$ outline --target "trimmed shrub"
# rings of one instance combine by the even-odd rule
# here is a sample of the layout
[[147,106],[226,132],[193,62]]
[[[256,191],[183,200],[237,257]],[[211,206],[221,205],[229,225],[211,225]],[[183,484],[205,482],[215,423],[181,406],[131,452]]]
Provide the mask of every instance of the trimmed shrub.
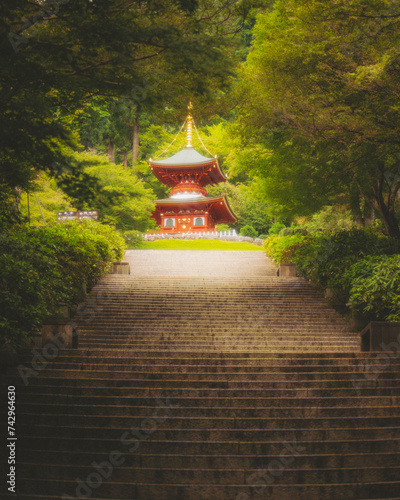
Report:
[[293,260],[295,253],[298,246],[303,240],[304,236],[300,234],[290,235],[292,236],[281,237],[283,236],[274,235],[270,236],[264,243],[264,247],[266,250],[268,256],[278,265],[282,263],[289,263]]
[[239,235],[253,238],[257,238],[258,234],[258,233],[253,227],[249,225],[244,225],[240,230]]

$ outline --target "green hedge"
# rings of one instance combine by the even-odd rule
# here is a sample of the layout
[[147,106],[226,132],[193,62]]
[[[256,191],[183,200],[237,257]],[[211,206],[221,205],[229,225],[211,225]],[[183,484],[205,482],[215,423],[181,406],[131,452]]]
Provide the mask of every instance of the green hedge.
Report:
[[[344,304],[350,301],[354,309],[368,315],[369,319],[378,319],[393,320],[398,317],[400,297],[400,287],[398,281],[390,279],[390,275],[396,276],[399,268],[400,241],[383,235],[369,229],[353,229],[348,231],[326,232],[314,232],[306,235],[296,234],[289,236],[271,236],[264,244],[268,255],[278,264],[285,262],[293,262],[296,266],[298,273],[302,276],[316,284],[322,289],[328,288],[332,291],[335,303]],[[376,286],[379,291],[374,295]]]
[[66,303],[70,308],[74,308],[82,298],[83,291],[86,286],[90,289],[109,269],[112,262],[121,260],[124,253],[125,245],[123,238],[110,227],[91,221],[70,222],[52,227],[36,228],[22,227],[0,234],[0,344],[17,348],[21,346],[35,330],[40,328],[44,318],[54,313],[60,302]]
[[306,236],[296,249],[293,260],[300,274],[310,280],[339,294],[345,292],[345,282],[343,282],[343,275],[352,265],[367,256],[374,255],[388,255],[400,253],[400,242],[395,239],[382,235],[368,229],[353,229],[349,231],[344,230],[331,233],[313,233]]
[[295,252],[299,245],[304,239],[304,235],[300,234],[295,234],[288,236],[283,236],[273,235],[266,239],[264,243],[264,247],[266,250],[268,256],[278,265],[282,263],[288,263],[293,261],[294,256]]
[[351,304],[352,309],[360,313],[369,320],[394,321],[400,322],[400,255],[390,256],[385,255],[365,258],[352,266],[346,273],[344,277],[348,285],[349,300]]

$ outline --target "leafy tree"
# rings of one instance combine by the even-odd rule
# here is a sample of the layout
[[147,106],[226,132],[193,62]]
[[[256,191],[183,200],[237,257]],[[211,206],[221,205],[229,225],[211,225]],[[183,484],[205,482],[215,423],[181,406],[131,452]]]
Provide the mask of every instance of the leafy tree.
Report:
[[68,166],[64,166],[58,180],[77,208],[81,210],[96,209],[99,213],[100,220],[115,225],[117,229],[126,230],[135,230],[143,231],[151,224],[150,213],[154,210],[153,193],[144,186],[143,182],[134,176],[121,165],[110,162],[106,157],[89,153],[75,153],[73,159],[80,167],[88,178],[92,179],[90,192],[78,190],[70,186]]
[[279,234],[281,230],[285,228],[285,225],[279,222],[277,222],[273,224],[269,230],[269,234],[272,235],[277,235]]
[[400,10],[396,3],[379,0],[340,0],[336,2],[276,0],[273,11],[259,15],[254,31],[254,43],[244,68],[240,91],[243,96],[241,123],[243,146],[250,151],[261,147],[265,152],[253,162],[241,163],[242,170],[249,169],[262,180],[265,192],[278,213],[291,216],[311,214],[329,203],[347,203],[360,218],[370,217],[371,207],[377,210],[389,234],[400,238],[398,213],[400,182],[400,163],[398,90],[400,81]]
[[322,230],[349,230],[357,226],[352,215],[351,211],[340,205],[330,206],[325,207],[320,211],[313,215],[309,221],[304,225],[309,231]]
[[[33,226],[40,226],[44,225],[42,213],[46,222],[50,224],[56,223],[59,211],[75,211],[76,209],[72,200],[58,187],[55,179],[50,177],[42,171],[32,185],[32,192],[28,192],[21,196],[20,205],[20,211],[22,216]],[[40,202],[40,208],[38,204]],[[38,202],[36,201],[37,196]]]
[[248,225],[252,226],[258,234],[266,234],[273,223],[273,219],[270,213],[270,204],[255,197],[251,187],[241,184],[235,185],[227,181],[226,183],[222,183],[209,189],[209,195],[214,196],[226,195],[229,203],[238,220],[233,226],[239,232],[241,227]]

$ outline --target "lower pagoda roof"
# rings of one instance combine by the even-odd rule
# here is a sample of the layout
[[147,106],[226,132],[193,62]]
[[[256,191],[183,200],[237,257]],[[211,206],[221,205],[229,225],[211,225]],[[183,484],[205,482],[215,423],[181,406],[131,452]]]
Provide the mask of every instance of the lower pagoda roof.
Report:
[[183,200],[169,198],[156,201],[156,210],[154,214],[157,223],[161,224],[160,209],[162,208],[166,210],[171,209],[175,207],[177,209],[176,213],[178,214],[181,210],[202,210],[210,212],[214,217],[215,223],[233,223],[237,221],[236,217],[230,207],[226,197],[225,196],[219,197],[212,197],[198,196],[193,198],[181,199]]

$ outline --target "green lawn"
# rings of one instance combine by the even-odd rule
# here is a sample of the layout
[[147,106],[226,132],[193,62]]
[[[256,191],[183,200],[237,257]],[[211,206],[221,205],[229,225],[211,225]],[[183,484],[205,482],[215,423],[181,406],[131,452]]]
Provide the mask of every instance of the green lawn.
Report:
[[145,242],[138,248],[143,249],[172,250],[207,250],[252,251],[264,251],[263,247],[258,246],[247,242],[235,242],[216,240],[199,239],[197,240],[184,240],[167,239],[163,240],[158,240],[150,242]]

